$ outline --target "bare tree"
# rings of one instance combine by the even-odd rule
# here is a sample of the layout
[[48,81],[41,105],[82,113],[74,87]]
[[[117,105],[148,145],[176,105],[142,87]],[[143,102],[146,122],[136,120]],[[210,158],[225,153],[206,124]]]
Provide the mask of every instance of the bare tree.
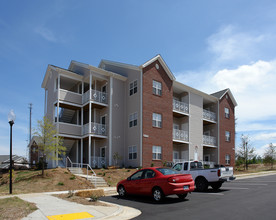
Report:
[[244,165],[244,169],[248,170],[248,161],[252,159],[255,155],[255,148],[253,147],[252,146],[250,139],[251,138],[247,135],[243,135],[242,133],[241,138],[241,143],[238,149],[237,153],[238,157],[242,160]]
[[276,146],[274,146],[271,142],[268,147],[266,149],[264,155],[264,163],[269,163],[271,165],[271,169],[273,169],[273,166],[276,160]]

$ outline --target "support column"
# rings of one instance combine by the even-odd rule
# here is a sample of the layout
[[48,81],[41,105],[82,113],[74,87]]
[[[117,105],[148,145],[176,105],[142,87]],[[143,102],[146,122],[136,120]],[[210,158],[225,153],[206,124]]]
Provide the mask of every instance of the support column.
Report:
[[88,144],[89,142],[88,156],[89,165],[91,166],[91,137],[89,134],[89,136],[88,139],[89,137]]
[[109,132],[109,166],[113,165],[112,164],[112,107],[113,103],[112,105],[113,91],[113,78],[111,75],[110,80],[110,87],[109,104],[109,130],[108,128]]
[[[60,94],[59,90],[60,92],[60,75],[58,72],[58,86],[57,90],[58,88],[57,93],[58,94],[57,97],[58,95],[57,100],[57,134],[59,134],[59,106]],[[56,168],[58,165],[58,151],[56,148]]]
[[83,139],[81,139],[81,157],[80,161],[81,163],[81,167],[83,167]]
[[77,140],[76,149],[76,163],[78,163],[79,158],[78,153],[79,155],[79,140]]

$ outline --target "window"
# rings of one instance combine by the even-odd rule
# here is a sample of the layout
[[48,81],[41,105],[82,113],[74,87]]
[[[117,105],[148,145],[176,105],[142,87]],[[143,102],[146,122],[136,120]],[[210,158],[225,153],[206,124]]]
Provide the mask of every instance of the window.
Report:
[[144,179],[153,178],[155,176],[155,172],[152,170],[146,170],[144,174]]
[[225,141],[230,142],[230,132],[229,131],[225,131]]
[[162,94],[162,84],[159,82],[153,80],[153,94],[161,96]]
[[230,156],[231,155],[227,154],[225,156],[225,164],[228,165],[230,164]]
[[137,80],[135,80],[135,81],[130,83],[129,88],[129,94],[130,96],[136,93],[137,93]]
[[153,160],[161,160],[162,158],[162,150],[161,146],[153,146],[152,149],[153,156],[152,157]]
[[142,175],[144,171],[142,170],[140,171],[139,171],[134,174],[130,177],[130,180],[137,180],[142,178]]
[[134,114],[130,114],[129,117],[129,126],[130,128],[136,126],[137,126],[137,122],[138,114],[136,113],[132,113]]
[[157,127],[161,128],[162,126],[162,115],[161,114],[153,113],[152,118],[152,125],[153,127]]
[[132,160],[137,159],[137,147],[135,146],[131,146],[128,148],[129,154],[129,160]]
[[229,118],[230,117],[230,113],[228,108],[225,107],[225,118]]

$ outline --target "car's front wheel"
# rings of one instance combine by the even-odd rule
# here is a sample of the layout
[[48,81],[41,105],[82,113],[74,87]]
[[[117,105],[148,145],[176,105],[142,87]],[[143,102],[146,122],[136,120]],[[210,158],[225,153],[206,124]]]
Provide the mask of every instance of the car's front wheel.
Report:
[[120,185],[118,188],[118,193],[120,197],[124,197],[126,194],[126,192],[124,186]]
[[153,199],[157,202],[159,202],[163,200],[164,196],[162,190],[159,188],[154,188],[153,191]]
[[180,194],[176,195],[180,198],[179,199],[183,200],[187,197],[187,193],[183,194]]

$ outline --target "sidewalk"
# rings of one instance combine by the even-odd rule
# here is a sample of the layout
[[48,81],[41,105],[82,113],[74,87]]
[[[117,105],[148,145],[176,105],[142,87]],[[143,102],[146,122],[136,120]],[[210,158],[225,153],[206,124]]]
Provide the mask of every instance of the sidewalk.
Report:
[[[52,196],[53,194],[68,193],[67,191],[63,192],[58,192],[38,193],[28,194],[12,195],[18,197],[26,201],[30,202],[35,203],[38,209],[23,219],[24,220],[63,219],[110,219],[119,220],[130,219],[135,217],[141,214],[139,210],[132,208],[115,204],[108,203],[110,206],[102,206],[84,205],[77,203],[71,202]],[[110,191],[114,193],[114,189],[113,187],[105,189],[103,190]],[[0,198],[3,198],[12,197],[10,196],[4,196]]]
[[262,171],[264,172],[250,173],[245,174],[233,175],[238,179],[244,179],[258,177],[264,176],[275,175],[276,173],[276,171]]

